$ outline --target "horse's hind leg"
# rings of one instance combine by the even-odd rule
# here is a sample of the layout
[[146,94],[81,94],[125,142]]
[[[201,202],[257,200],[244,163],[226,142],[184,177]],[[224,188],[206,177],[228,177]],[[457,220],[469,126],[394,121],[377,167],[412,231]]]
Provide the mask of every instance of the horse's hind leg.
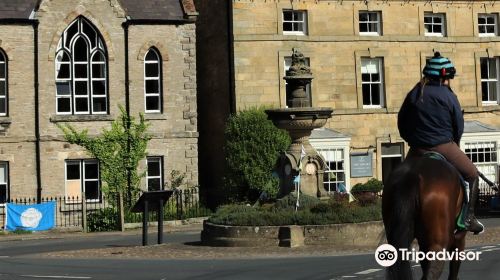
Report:
[[[466,232],[458,232],[455,236],[455,242],[454,247],[452,247],[450,251],[454,251],[456,248],[460,252],[464,251],[465,243],[465,238]],[[458,275],[461,263],[461,261],[457,259],[458,260],[451,260],[450,263],[450,271],[449,275],[448,280],[458,280]]]

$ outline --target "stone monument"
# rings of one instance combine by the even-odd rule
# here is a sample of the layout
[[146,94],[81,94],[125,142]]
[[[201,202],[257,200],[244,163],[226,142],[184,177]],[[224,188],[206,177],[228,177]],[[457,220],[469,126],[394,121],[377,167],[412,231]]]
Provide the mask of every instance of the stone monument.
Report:
[[273,121],[274,125],[281,129],[285,129],[289,134],[292,140],[292,143],[286,152],[281,155],[277,164],[277,170],[280,180],[280,195],[283,196],[295,190],[297,182],[299,184],[301,193],[317,197],[323,197],[328,196],[323,186],[323,179],[324,171],[326,166],[323,157],[313,148],[309,142],[309,138],[313,129],[322,127],[332,115],[334,109],[321,107],[311,108],[310,100],[307,95],[306,90],[307,85],[312,81],[313,77],[310,67],[306,65],[305,59],[302,53],[293,48],[292,63],[284,78],[288,84],[289,91],[287,94],[289,108],[265,110],[269,119]]

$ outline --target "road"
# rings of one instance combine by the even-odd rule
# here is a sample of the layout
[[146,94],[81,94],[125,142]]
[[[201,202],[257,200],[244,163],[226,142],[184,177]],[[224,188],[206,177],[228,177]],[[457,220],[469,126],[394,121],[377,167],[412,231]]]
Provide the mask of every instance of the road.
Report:
[[[120,259],[99,259],[99,257],[82,259],[74,258],[46,258],[32,255],[36,253],[120,246],[140,246],[141,239],[140,235],[128,235],[113,234],[111,235],[78,235],[62,238],[2,242],[0,237],[0,280],[35,279],[117,279],[129,280],[150,279],[244,279],[260,280],[269,279],[336,279],[384,279],[384,270],[375,262],[373,254],[363,254],[340,256],[302,257],[292,257],[213,259],[182,260]],[[488,246],[473,247],[468,250],[482,252],[480,262],[463,262],[460,279],[475,279],[479,277],[483,280],[498,279],[500,256],[500,244],[492,244]],[[165,242],[182,243],[199,241],[199,232],[188,232],[186,233],[170,233],[164,236]],[[414,265],[414,279],[420,279],[420,268]],[[155,234],[150,234],[150,242],[155,242]],[[242,248],[242,254],[246,253]]]

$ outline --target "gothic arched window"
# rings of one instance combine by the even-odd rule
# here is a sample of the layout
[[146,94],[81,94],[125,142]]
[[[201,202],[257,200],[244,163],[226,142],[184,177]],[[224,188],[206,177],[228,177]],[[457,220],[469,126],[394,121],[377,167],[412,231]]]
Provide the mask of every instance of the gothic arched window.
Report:
[[162,71],[161,64],[162,60],[160,55],[158,51],[154,48],[150,48],[145,56],[144,63],[144,81],[145,103],[145,113],[162,113]]
[[56,53],[55,69],[56,81],[56,108],[57,114],[107,114],[108,110],[107,62],[107,53],[104,41],[98,31],[89,21],[82,17],[79,17],[70,24],[63,33],[58,45]]

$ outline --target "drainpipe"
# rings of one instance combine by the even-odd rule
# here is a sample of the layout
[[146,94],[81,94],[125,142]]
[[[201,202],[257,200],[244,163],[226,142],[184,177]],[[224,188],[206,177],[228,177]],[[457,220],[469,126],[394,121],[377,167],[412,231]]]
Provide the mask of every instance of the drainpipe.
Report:
[[37,188],[37,204],[41,203],[42,194],[41,171],[40,138],[40,130],[39,107],[39,68],[38,45],[38,31],[39,21],[35,19],[33,23],[34,35],[34,79],[35,101],[35,140],[36,166]]
[[[127,21],[123,22],[122,26],[124,30],[124,44],[125,66],[125,107],[127,115],[130,117],[130,88],[129,83],[130,85],[129,68],[129,17],[127,17]],[[131,194],[132,196],[131,189],[131,174],[130,170],[127,170],[127,205],[131,207]],[[130,152],[131,144],[130,137],[127,137],[127,151]],[[131,129],[130,128],[130,118],[127,122],[127,130]]]

